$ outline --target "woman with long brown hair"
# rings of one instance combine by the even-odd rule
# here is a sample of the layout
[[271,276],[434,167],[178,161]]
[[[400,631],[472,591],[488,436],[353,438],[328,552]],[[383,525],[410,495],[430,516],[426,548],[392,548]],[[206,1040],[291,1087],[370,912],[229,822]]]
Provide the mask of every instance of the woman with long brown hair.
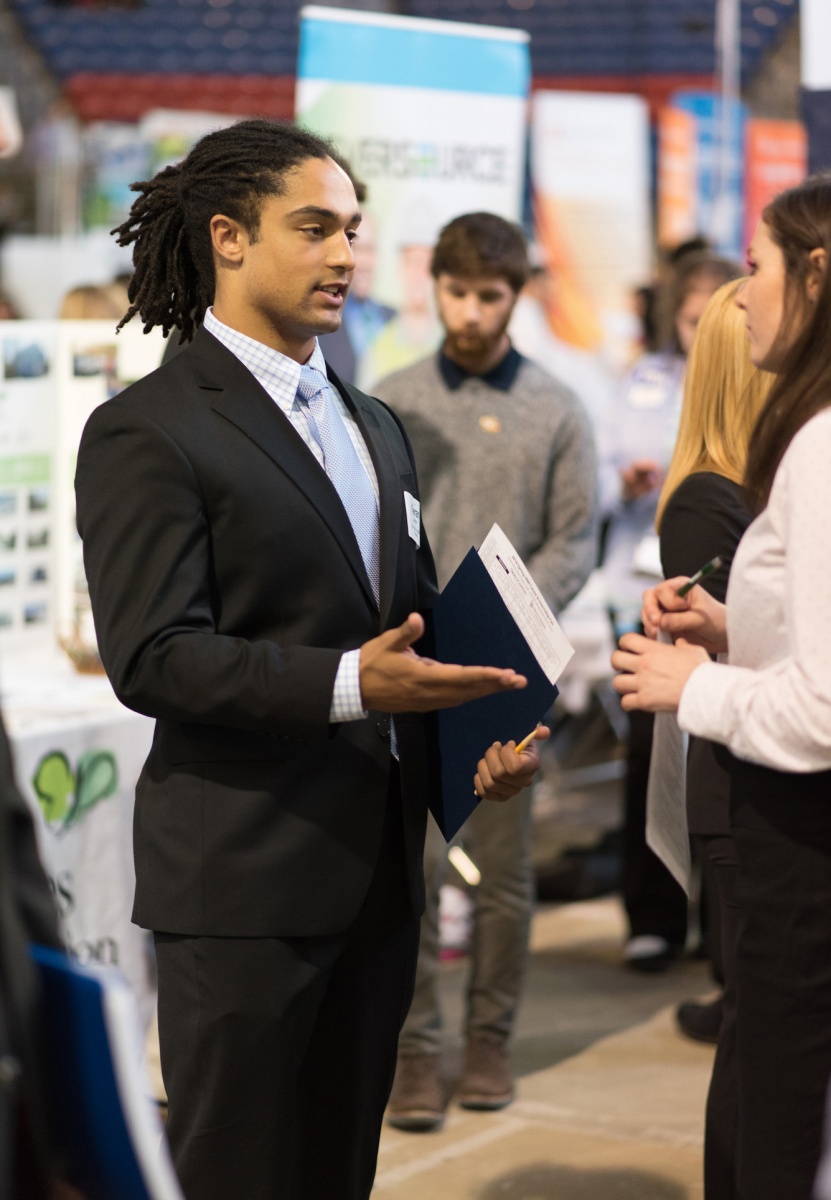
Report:
[[[739,1123],[736,1141],[736,1196],[743,1200],[809,1200],[819,1157],[824,1096],[831,1069],[831,267],[831,175],[820,175],[778,196],[765,210],[749,252],[751,275],[736,298],[745,316],[751,361],[778,376],[752,434],[744,485],[757,516],[735,554],[725,607],[698,585],[683,598],[676,595],[685,577],[674,578],[644,594],[644,623],[649,633],[664,630],[677,640],[673,647],[628,634],[613,657],[624,708],[677,712],[681,728],[720,743],[731,752],[731,826],[737,858],[737,889],[743,913],[737,946],[737,1046]],[[708,652],[726,652],[728,663],[712,663]]]

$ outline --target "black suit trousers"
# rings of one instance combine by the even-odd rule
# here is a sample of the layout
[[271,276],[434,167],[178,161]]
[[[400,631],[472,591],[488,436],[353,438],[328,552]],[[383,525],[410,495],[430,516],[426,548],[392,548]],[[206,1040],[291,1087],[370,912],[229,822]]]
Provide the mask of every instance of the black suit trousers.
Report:
[[394,1075],[398,1035],[412,997],[418,941],[418,921],[412,910],[405,866],[397,767],[392,773],[382,845],[370,889],[360,913],[349,929],[333,937],[225,938],[157,934],[161,1059],[169,1101],[168,1138],[186,1200],[367,1200],[372,1186],[383,1114]]
[[697,836],[705,872],[715,895],[711,897],[721,928],[711,930],[712,942],[718,945],[723,987],[722,1018],[706,1110],[704,1162],[704,1200],[736,1200],[736,1149],[738,1122],[738,1095],[736,1029],[737,985],[736,951],[740,913],[736,898],[736,864],[735,849],[731,835]]
[[737,1025],[739,1135],[737,1145],[737,1194],[740,1200],[810,1200],[820,1154],[824,1106],[831,1069],[831,772],[806,775],[788,774],[736,761],[732,769],[731,817],[737,864],[736,898],[740,909],[737,948]]

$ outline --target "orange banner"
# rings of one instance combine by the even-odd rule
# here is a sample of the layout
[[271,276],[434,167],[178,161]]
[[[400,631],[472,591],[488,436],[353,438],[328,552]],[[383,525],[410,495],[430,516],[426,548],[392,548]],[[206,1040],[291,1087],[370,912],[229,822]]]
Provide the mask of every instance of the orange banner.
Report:
[[765,205],[778,193],[802,181],[807,173],[807,141],[805,129],[801,122],[758,119],[749,119],[746,126],[745,147],[745,243],[749,244]]
[[667,107],[659,112],[658,127],[657,231],[659,246],[673,247],[698,233],[698,175],[697,124],[693,115],[680,109]]

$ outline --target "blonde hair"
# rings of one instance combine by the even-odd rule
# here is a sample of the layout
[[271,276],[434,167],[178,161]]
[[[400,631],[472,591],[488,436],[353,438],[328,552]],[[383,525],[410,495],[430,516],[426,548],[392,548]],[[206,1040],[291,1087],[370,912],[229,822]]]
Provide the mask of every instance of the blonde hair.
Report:
[[773,374],[755,368],[750,361],[744,317],[734,302],[743,280],[732,280],[713,294],[700,319],[687,365],[679,431],[673,455],[659,499],[655,523],[658,530],[667,503],[679,485],[691,474],[710,470],[740,484],[744,476],[750,437],[774,380]]
[[72,289],[64,296],[58,315],[59,319],[105,319],[120,320],[129,302],[126,297],[126,291],[121,285],[111,284],[109,285],[82,285]]

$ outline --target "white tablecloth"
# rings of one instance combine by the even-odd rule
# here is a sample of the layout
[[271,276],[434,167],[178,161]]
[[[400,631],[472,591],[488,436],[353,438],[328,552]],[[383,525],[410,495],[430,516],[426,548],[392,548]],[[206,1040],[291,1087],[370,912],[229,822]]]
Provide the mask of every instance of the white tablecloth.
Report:
[[135,784],[151,744],[153,721],[128,711],[117,701],[105,676],[79,676],[61,653],[38,649],[8,653],[0,664],[0,694],[5,722],[13,744],[17,780],[34,811],[41,854],[60,910],[68,946],[81,962],[118,965],[134,991],[145,1025],[151,1020],[155,998],[153,961],[147,935],[130,922],[134,885],[131,834]]

